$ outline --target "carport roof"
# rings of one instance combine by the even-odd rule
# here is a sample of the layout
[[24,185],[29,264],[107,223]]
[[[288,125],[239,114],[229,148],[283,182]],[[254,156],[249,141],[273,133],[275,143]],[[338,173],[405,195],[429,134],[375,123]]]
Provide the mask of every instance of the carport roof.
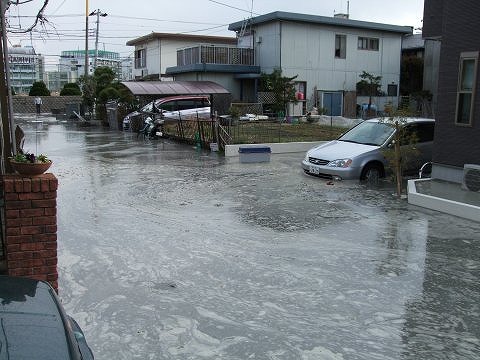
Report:
[[217,83],[209,81],[152,81],[132,82],[121,82],[135,95],[192,95],[215,94],[229,94],[229,91]]

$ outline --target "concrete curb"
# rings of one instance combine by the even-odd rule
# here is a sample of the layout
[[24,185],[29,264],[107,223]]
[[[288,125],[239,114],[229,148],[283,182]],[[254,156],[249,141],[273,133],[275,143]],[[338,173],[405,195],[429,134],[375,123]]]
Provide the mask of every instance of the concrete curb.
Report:
[[428,179],[420,179],[408,180],[408,203],[414,205],[438,211],[475,221],[479,221],[480,217],[480,207],[455,201],[437,197],[435,196],[419,193],[416,188],[416,183],[423,182],[432,180],[427,178]]

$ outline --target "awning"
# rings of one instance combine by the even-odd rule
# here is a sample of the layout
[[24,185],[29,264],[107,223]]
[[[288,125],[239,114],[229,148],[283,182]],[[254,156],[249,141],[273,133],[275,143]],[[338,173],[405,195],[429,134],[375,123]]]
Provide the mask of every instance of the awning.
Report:
[[125,86],[136,96],[147,95],[160,95],[164,96],[173,95],[200,95],[223,94],[229,94],[230,92],[222,86],[214,82],[208,81],[145,81],[137,82],[129,81],[127,82],[120,82]]

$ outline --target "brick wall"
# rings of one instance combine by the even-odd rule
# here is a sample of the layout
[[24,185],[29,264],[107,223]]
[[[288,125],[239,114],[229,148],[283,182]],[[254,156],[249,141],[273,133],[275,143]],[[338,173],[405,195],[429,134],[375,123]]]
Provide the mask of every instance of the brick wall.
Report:
[[35,177],[23,177],[19,175],[3,175],[3,193],[5,213],[5,226],[4,250],[8,275],[26,277],[48,281],[58,291],[57,254],[57,229],[56,204],[58,181],[54,174],[43,174]]

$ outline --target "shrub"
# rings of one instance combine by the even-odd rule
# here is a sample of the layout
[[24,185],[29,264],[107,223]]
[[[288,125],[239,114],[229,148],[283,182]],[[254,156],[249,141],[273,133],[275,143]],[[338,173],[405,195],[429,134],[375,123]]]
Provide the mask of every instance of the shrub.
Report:
[[43,81],[39,81],[33,83],[31,88],[29,92],[29,96],[49,96],[51,95],[50,92]]
[[81,89],[77,83],[69,83],[65,84],[60,93],[60,96],[69,96],[82,95]]

